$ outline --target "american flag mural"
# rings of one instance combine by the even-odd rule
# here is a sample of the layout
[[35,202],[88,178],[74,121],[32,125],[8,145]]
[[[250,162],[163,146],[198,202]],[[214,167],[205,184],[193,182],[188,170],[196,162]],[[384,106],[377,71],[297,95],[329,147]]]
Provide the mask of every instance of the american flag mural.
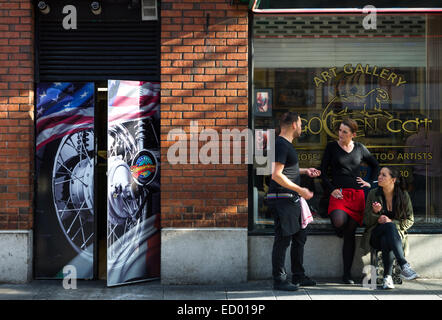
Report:
[[42,147],[48,143],[69,134],[95,127],[94,126],[94,83],[79,83],[55,82],[53,83],[39,83],[37,90],[36,127],[36,147],[37,151]]
[[122,123],[142,119],[154,115],[159,110],[160,96],[160,83],[139,81],[108,80],[108,121],[110,126]]

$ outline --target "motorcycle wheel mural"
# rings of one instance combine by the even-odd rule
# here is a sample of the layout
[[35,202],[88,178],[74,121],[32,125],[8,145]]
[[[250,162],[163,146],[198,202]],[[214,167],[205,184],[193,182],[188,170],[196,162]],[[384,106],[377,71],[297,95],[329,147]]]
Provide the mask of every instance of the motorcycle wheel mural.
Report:
[[107,282],[109,286],[155,278],[159,277],[160,265],[160,242],[159,223],[160,201],[160,182],[159,171],[160,148],[158,136],[159,130],[159,84],[147,82],[110,80],[108,86],[108,188],[107,192],[108,204],[107,241]]
[[93,256],[95,236],[94,201],[93,193],[94,187],[94,83],[39,83],[37,89],[36,126],[36,169],[37,179],[35,229],[36,248],[35,257],[35,278],[63,278],[63,268],[67,265],[75,266],[77,278],[89,279],[93,278]]
[[86,130],[71,134],[63,138],[59,146],[55,157],[52,178],[52,187],[54,206],[56,210],[56,215],[61,229],[72,247],[77,253],[86,255],[89,260],[93,260],[94,221],[93,181],[94,173],[94,135],[92,129]]

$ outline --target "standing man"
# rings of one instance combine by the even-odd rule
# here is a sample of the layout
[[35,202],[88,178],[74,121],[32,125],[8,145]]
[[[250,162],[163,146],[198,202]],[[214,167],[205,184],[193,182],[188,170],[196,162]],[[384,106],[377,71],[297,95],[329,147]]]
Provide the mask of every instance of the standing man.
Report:
[[[287,112],[280,118],[280,133],[275,140],[275,160],[272,166],[272,178],[269,187],[269,192],[267,196],[268,206],[274,216],[275,226],[275,236],[272,254],[272,272],[275,290],[294,291],[298,290],[299,286],[313,286],[317,283],[306,276],[303,266],[303,261],[304,247],[306,240],[306,230],[301,228],[301,213],[300,196],[307,200],[313,198],[313,192],[300,186],[300,174],[306,174],[310,177],[317,177],[322,173],[318,170],[313,168],[304,169],[299,167],[298,154],[292,143],[294,139],[298,138],[301,134],[302,126],[300,116],[295,112]],[[285,268],[285,258],[287,249],[291,244],[290,254],[291,258],[292,282],[288,282]]]

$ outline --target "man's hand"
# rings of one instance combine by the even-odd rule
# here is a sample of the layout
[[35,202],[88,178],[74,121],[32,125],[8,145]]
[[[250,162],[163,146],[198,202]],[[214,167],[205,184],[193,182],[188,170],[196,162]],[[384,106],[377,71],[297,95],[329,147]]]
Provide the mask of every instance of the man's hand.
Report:
[[310,177],[313,178],[317,177],[321,175],[321,171],[314,168],[307,168],[309,169],[305,169],[306,174]]
[[[273,164],[272,162],[272,179],[280,185],[285,188],[292,190],[296,192],[302,197],[307,200],[312,198],[314,194],[309,189],[300,187],[288,179],[282,172],[284,168],[284,164],[282,164],[278,162],[274,162]],[[304,174],[307,173],[306,169],[300,169],[300,174]],[[318,171],[320,170],[312,169]]]
[[299,192],[298,193],[300,196],[307,200],[311,199],[314,195],[315,194],[308,189],[306,188],[301,188]]

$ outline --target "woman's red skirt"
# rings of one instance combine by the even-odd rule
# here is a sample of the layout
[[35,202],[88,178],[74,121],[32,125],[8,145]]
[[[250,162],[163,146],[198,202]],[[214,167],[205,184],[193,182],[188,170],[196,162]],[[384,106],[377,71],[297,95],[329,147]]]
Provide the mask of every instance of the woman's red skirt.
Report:
[[365,195],[363,190],[360,189],[344,188],[342,189],[343,199],[337,199],[331,195],[330,197],[328,209],[328,214],[335,210],[342,210],[346,212],[349,216],[361,225],[362,225],[363,217],[365,206]]

